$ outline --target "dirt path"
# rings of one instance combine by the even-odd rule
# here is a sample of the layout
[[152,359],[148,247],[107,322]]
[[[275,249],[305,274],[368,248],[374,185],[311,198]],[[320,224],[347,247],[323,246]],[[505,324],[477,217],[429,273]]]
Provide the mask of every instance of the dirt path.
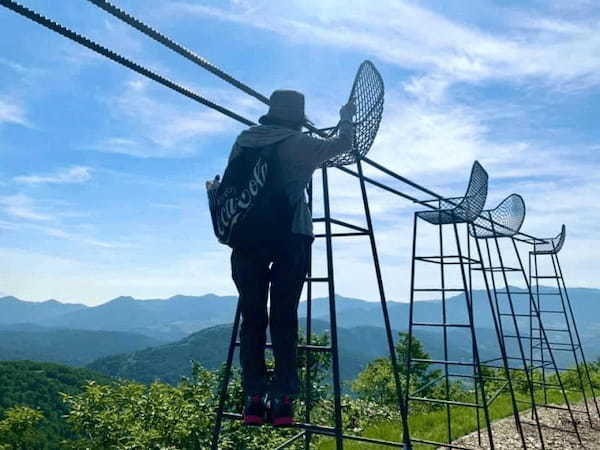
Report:
[[[600,419],[595,412],[592,402],[590,402],[590,410],[592,414],[592,423],[588,422],[587,415],[579,413],[574,413],[578,429],[582,439],[582,444],[578,440],[576,434],[544,427],[542,427],[546,449],[574,450],[579,449],[600,450]],[[523,448],[520,437],[515,426],[513,416],[494,422],[492,426],[495,446],[496,450],[514,450]],[[540,422],[546,425],[564,430],[574,430],[568,411],[545,408],[539,408]],[[541,449],[540,439],[529,409],[520,413],[521,421],[529,422],[533,425],[523,424],[528,449]],[[477,449],[489,449],[485,428],[482,432],[482,446],[478,445],[477,431],[455,441],[454,444]],[[572,408],[581,411],[585,411],[585,403],[572,405]]]

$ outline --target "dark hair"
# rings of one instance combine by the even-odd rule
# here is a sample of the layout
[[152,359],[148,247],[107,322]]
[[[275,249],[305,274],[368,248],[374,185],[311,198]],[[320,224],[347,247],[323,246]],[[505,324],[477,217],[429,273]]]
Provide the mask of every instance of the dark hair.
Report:
[[266,116],[260,118],[259,122],[264,125],[271,125],[278,126],[295,130],[301,131],[304,122],[298,122],[285,120]]

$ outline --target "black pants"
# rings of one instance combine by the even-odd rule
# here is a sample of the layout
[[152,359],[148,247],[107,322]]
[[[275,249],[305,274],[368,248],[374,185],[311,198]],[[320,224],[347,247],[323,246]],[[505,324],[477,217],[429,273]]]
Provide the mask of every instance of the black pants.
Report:
[[[240,333],[240,361],[242,369],[242,385],[246,395],[263,395],[268,392],[276,396],[288,395],[295,396],[299,390],[296,349],[298,329],[297,307],[308,268],[311,237],[300,235],[292,235],[285,242],[252,248],[234,249],[231,256],[232,275],[238,290],[242,321]],[[265,358],[266,330],[270,317],[270,331],[275,363],[275,375],[270,386],[268,385]],[[270,316],[267,312],[267,300],[270,283]]]

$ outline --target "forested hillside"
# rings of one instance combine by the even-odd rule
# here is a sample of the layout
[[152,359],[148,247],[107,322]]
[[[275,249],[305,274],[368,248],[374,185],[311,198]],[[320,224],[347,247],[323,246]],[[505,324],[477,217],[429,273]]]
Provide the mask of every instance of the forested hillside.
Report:
[[0,330],[0,360],[27,360],[53,362],[74,366],[83,366],[98,358],[113,354],[124,352],[129,352],[153,346],[160,345],[162,341],[143,335],[126,332],[39,328],[35,330],[26,329],[8,330]]
[[83,391],[84,387],[88,381],[92,380],[100,384],[109,384],[113,382],[110,378],[88,369],[80,368],[72,368],[56,364],[25,361],[0,361],[0,420],[4,419],[6,411],[13,407],[23,405],[39,410],[44,416],[36,431],[40,444],[39,449],[61,449],[60,440],[74,437],[73,431],[62,417],[68,412],[68,408],[63,401],[60,393],[75,395]]

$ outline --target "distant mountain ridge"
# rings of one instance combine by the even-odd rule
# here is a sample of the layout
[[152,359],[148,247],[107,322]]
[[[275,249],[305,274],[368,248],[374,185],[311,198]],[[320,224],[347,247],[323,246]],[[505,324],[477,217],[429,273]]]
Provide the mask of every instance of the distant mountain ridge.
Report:
[[[206,368],[217,369],[225,360],[230,339],[232,326],[228,324],[204,329],[176,342],[129,353],[104,357],[91,363],[86,367],[109,376],[126,378],[148,383],[158,380],[176,384],[182,376],[189,376],[191,372],[191,360],[199,361]],[[351,380],[375,358],[388,355],[388,350],[384,327],[362,326],[350,328],[338,327],[338,336],[341,376],[343,380]],[[440,333],[420,330],[414,334],[424,343],[425,347],[436,359],[444,353]],[[450,359],[463,360],[470,357],[470,352],[461,345],[454,345],[450,355]],[[312,323],[313,333],[322,334],[329,330],[329,323],[315,318]],[[462,342],[462,331],[450,331],[450,338],[454,343]],[[483,345],[483,354],[491,356],[496,349],[494,341],[492,346]],[[491,330],[481,330],[483,341],[490,341]],[[398,338],[398,332],[394,330],[394,339]],[[238,364],[237,353],[234,362]]]
[[143,335],[126,332],[67,329],[56,329],[27,324],[17,325],[0,325],[0,360],[26,360],[52,362],[77,367],[82,367],[94,360],[108,355],[134,351],[163,344],[163,341]]
[[[90,307],[80,304],[66,304],[53,300],[38,303],[22,301],[13,297],[0,297],[0,325],[27,323],[50,327],[132,332],[167,341],[177,341],[197,331],[217,325],[232,323],[238,297],[209,294],[201,296],[174,296],[167,299],[138,300],[131,297],[119,297],[97,306]],[[345,297],[336,296],[337,324],[345,328],[360,326],[383,326],[380,303]],[[581,334],[600,334],[600,289],[582,288],[571,288],[569,292]],[[487,293],[477,289],[474,293],[474,312],[478,327],[490,329],[493,325],[489,311]],[[422,321],[439,321],[441,316],[441,301],[431,300],[415,303],[415,317]],[[409,304],[388,300],[388,308],[393,329],[406,329],[408,322]],[[448,321],[464,321],[466,317],[464,295],[458,295],[447,300]],[[312,301],[312,318],[328,320],[329,307],[327,298],[317,298]],[[301,302],[299,317],[305,316],[305,302]],[[552,318],[547,317],[547,326],[553,325]]]
[[78,304],[62,303],[53,299],[40,302],[33,302],[21,300],[12,296],[0,297],[0,324],[21,323],[40,323],[62,315],[89,307],[82,304]]
[[[226,352],[237,300],[236,297],[209,294],[201,297],[175,296],[169,299],[137,300],[131,297],[120,297],[95,307],[51,301],[38,303],[26,302],[10,297],[0,298],[0,359],[28,359],[59,362],[72,365],[87,365],[106,374],[147,381],[158,379],[174,383],[189,371],[191,358],[210,368],[215,368],[223,362]],[[371,359],[387,354],[380,303],[337,296],[336,302],[342,376],[346,379],[353,378]],[[570,295],[588,360],[593,361],[600,356],[600,289],[570,289]],[[474,312],[482,357],[497,352],[487,293],[474,290]],[[441,322],[441,301],[432,300],[414,303],[415,319],[420,322]],[[313,329],[318,334],[329,330],[329,299],[319,298],[312,301]],[[414,332],[435,359],[443,354],[439,330],[418,328]],[[405,303],[387,302],[393,330],[407,330],[409,305]],[[460,295],[446,300],[448,323],[465,323],[467,318],[464,296]],[[470,356],[466,354],[464,329],[449,331],[449,344],[456,360]],[[559,315],[547,318],[546,327],[560,326]],[[514,302],[527,306],[527,296],[517,295]],[[305,302],[299,308],[300,318],[304,316]]]

